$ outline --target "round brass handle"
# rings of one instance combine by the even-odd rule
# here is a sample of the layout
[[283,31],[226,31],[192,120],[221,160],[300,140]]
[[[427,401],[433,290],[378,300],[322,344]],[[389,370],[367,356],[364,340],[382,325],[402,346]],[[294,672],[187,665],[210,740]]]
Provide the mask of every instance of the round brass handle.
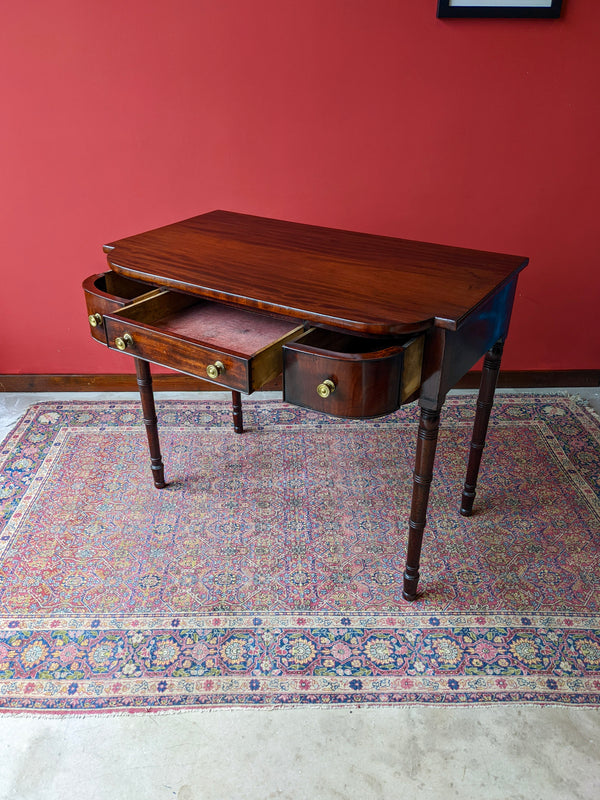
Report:
[[335,391],[336,387],[333,381],[329,379],[327,379],[317,386],[317,392],[321,398],[326,398]]
[[95,327],[102,325],[103,319],[99,313],[89,315],[88,319],[90,326]]
[[123,351],[129,346],[133,345],[133,339],[130,334],[126,333],[121,337],[116,337],[115,342],[117,349]]
[[217,361],[213,364],[209,364],[206,369],[207,374],[211,379],[215,379],[224,372],[225,368],[221,361]]

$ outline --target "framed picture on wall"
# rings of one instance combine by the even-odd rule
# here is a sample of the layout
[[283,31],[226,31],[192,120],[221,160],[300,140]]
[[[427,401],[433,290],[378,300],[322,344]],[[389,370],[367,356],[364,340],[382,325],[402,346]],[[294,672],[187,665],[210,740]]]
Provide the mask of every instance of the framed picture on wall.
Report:
[[494,18],[559,18],[561,11],[562,0],[438,0],[437,17],[442,18]]

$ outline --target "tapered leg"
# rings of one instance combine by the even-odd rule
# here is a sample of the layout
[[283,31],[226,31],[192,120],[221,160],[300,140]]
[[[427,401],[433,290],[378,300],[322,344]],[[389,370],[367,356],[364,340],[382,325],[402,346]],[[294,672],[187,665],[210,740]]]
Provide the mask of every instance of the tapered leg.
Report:
[[466,477],[462,497],[460,512],[463,516],[470,516],[472,512],[479,470],[483,451],[485,444],[489,420],[494,398],[503,349],[503,341],[498,341],[485,357],[478,398]]
[[244,432],[241,396],[240,392],[236,391],[232,391],[232,403],[233,417],[234,431],[240,434]]
[[164,488],[166,484],[164,478],[164,469],[160,449],[151,374],[148,362],[141,359],[135,358],[137,381],[139,389],[145,426],[147,435],[151,459],[151,467],[155,488]]
[[417,599],[417,589],[419,578],[420,555],[425,524],[438,435],[441,407],[434,410],[422,408],[418,430],[412,500],[409,524],[409,532],[406,565],[404,576],[403,597],[410,601]]

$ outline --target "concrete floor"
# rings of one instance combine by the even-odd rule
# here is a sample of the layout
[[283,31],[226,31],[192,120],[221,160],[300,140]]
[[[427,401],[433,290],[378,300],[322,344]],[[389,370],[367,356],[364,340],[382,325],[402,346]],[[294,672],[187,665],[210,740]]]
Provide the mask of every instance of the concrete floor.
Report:
[[[498,705],[489,707],[307,708],[276,710],[249,709],[142,715],[70,717],[0,716],[0,800],[49,800],[84,797],[88,800],[268,800],[391,799],[412,795],[423,800],[481,799],[492,800],[596,800],[600,795],[600,716],[597,709]],[[0,441],[30,403],[46,400],[134,398],[131,394],[19,395],[0,393]],[[583,395],[600,412],[600,389],[569,389],[569,393]],[[178,397],[166,392],[159,397]]]

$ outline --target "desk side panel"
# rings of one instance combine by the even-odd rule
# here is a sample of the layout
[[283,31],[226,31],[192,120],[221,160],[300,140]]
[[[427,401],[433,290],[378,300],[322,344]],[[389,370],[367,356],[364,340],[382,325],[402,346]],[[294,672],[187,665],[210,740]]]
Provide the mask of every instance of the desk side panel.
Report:
[[422,385],[420,399],[421,406],[432,409],[438,407],[448,393],[458,382],[494,345],[497,341],[505,339],[508,332],[518,277],[515,277],[473,311],[456,331],[451,331],[437,327],[431,330],[426,336]]

